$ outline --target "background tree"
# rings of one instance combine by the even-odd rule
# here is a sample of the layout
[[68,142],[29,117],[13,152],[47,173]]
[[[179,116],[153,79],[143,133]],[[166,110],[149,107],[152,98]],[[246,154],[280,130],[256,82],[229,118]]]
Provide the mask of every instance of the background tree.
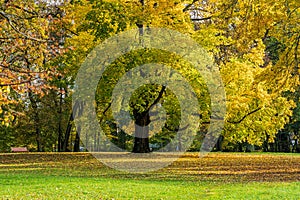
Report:
[[[22,121],[22,114],[28,114],[29,107],[31,107],[30,117],[33,121],[35,129],[36,147],[38,151],[42,151],[42,140],[48,139],[42,136],[42,121],[48,118],[42,118],[41,111],[44,106],[41,98],[56,87],[50,82],[58,76],[59,72],[57,66],[51,61],[61,55],[67,50],[63,47],[64,38],[68,33],[72,22],[63,17],[67,14],[63,4],[59,5],[49,4],[42,1],[24,1],[12,0],[1,2],[0,15],[1,30],[0,37],[1,42],[0,61],[0,68],[1,74],[0,78],[1,102],[1,117],[2,124],[7,125],[11,124],[13,120]],[[23,109],[15,110],[13,104],[24,104]]]
[[[220,67],[220,71],[222,75],[225,86],[227,98],[227,115],[224,136],[225,140],[223,144],[224,148],[228,148],[228,144],[249,144],[261,146],[263,142],[267,139],[272,142],[276,136],[277,132],[284,127],[292,114],[291,110],[295,105],[292,101],[283,96],[283,91],[293,90],[298,83],[298,76],[289,76],[297,67],[297,55],[299,51],[297,47],[297,29],[294,23],[299,20],[299,5],[294,1],[258,1],[254,2],[232,1],[194,1],[187,6],[200,14],[196,20],[197,24],[196,39],[215,56],[216,62]],[[268,45],[268,40],[276,40],[280,43],[282,47],[276,46],[283,50],[274,52],[271,45]],[[277,56],[277,60],[273,58]],[[272,63],[270,59],[274,59]]]
[[[262,1],[258,2],[220,1],[186,1],[186,5],[179,1],[152,1],[134,1],[130,2],[110,1],[94,2],[92,10],[87,14],[86,23],[82,27],[93,35],[96,41],[101,41],[114,34],[130,28],[143,27],[165,27],[174,29],[191,34],[205,48],[213,55],[222,75],[227,95],[227,108],[228,112],[223,136],[225,140],[223,144],[224,148],[230,144],[248,144],[261,146],[267,138],[271,143],[276,136],[277,132],[284,127],[292,113],[292,109],[295,105],[292,101],[283,96],[283,91],[292,90],[297,84],[297,78],[288,76],[289,71],[282,70],[296,62],[298,50],[295,44],[296,38],[290,37],[283,39],[281,35],[286,35],[286,31],[279,34],[277,29],[287,26],[292,18],[296,22],[299,16],[296,11],[298,8],[296,3],[292,1],[283,5],[278,2]],[[270,47],[266,44],[269,38],[277,40],[285,47],[289,44],[295,49],[294,53],[285,50],[278,52],[278,61],[271,63],[269,53]],[[149,118],[147,113],[152,101],[146,97],[139,97],[145,101],[143,109],[138,110],[132,105],[133,118]],[[102,99],[106,95],[111,96],[110,90],[102,92],[98,103],[102,102],[104,106],[99,106],[99,118],[103,121],[111,102],[107,99]],[[131,65],[133,66],[140,62],[138,58],[148,53],[131,54],[136,56],[130,57],[134,61]],[[108,76],[106,85],[112,85],[117,78]],[[157,89],[152,96],[158,96],[161,90]],[[190,21],[191,14],[196,12],[199,16],[193,17]],[[284,52],[292,56],[286,60]],[[209,122],[209,112],[204,116]],[[288,27],[294,31],[295,24]],[[150,151],[147,144],[144,152]],[[280,80],[281,85],[273,80]],[[289,17],[285,17],[287,13],[291,13]],[[152,57],[157,56],[152,51]],[[115,67],[120,68],[123,63]],[[126,73],[126,66],[122,73]],[[291,8],[295,12],[290,12]]]
[[[81,0],[59,5],[50,5],[44,2],[11,0],[0,2],[0,103],[1,134],[7,143],[3,142],[1,149],[6,149],[10,145],[25,145],[34,150],[47,151],[54,148],[60,151],[73,150],[78,151],[80,143],[79,138],[85,134],[73,126],[72,110],[77,116],[81,112],[71,105],[72,92],[77,71],[91,50],[106,39],[118,33],[134,28],[140,28],[141,44],[144,33],[154,27],[162,27],[176,30],[191,36],[211,54],[222,75],[227,97],[227,111],[225,127],[217,146],[218,150],[245,150],[249,145],[263,147],[270,150],[273,146],[280,150],[286,149],[286,144],[279,148],[278,144],[287,138],[285,132],[294,132],[296,140],[298,129],[297,120],[299,77],[299,2],[295,0],[229,1],[218,0],[205,1],[191,0],[183,1],[177,0],[167,1],[163,0],[127,1],[116,0],[94,1]],[[130,129],[130,125],[121,128],[113,118],[111,108],[112,101],[111,96],[114,86],[122,76],[136,66],[152,62],[168,65],[177,70],[189,80],[198,97],[199,111],[196,115],[202,124],[198,131],[197,139],[204,138],[210,119],[210,102],[206,87],[200,76],[192,70],[192,66],[177,56],[166,52],[149,49],[128,53],[112,63],[108,72],[104,73],[98,85],[96,98],[98,119],[107,136],[120,147],[137,152],[149,152],[150,148],[149,143],[164,146],[175,139],[179,150],[184,137],[174,138],[174,132],[178,131],[179,112],[180,108],[173,93],[160,85],[146,85],[138,89],[132,96],[128,110],[135,123],[144,127],[156,118],[151,116],[153,105],[160,104],[166,111],[166,123],[158,135],[146,130],[144,139],[140,141],[136,136],[127,134],[122,129]],[[99,150],[107,145],[99,133],[94,133],[92,150]],[[195,141],[193,149],[200,145],[202,141]],[[143,76],[142,70],[136,75]]]

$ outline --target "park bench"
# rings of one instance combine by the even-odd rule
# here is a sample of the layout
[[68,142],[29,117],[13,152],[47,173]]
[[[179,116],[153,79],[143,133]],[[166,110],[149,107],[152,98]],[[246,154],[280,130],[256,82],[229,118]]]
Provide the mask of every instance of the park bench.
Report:
[[28,152],[28,151],[27,147],[11,147],[11,152],[16,153]]

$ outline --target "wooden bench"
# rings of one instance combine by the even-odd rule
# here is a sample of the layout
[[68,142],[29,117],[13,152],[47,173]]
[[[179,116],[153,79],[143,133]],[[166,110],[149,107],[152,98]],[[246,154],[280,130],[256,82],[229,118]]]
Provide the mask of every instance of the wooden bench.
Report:
[[11,147],[11,152],[16,153],[28,152],[28,151],[27,147]]

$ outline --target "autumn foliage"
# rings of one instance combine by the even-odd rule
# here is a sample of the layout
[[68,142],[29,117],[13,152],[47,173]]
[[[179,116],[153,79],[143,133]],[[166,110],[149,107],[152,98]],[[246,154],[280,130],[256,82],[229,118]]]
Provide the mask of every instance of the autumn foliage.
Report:
[[[159,27],[175,30],[188,35],[208,51],[221,75],[226,95],[226,108],[225,125],[222,131],[222,138],[216,150],[236,150],[236,145],[249,145],[260,148],[264,145],[275,144],[279,132],[291,122],[297,106],[294,96],[299,89],[300,4],[298,0],[265,0],[259,1],[219,0],[200,1],[196,0],[135,0],[129,1],[117,0],[91,1],[83,0],[66,2],[61,4],[50,4],[44,1],[1,0],[0,5],[0,105],[1,137],[5,138],[0,151],[4,151],[11,145],[28,146],[30,150],[45,151],[79,150],[79,131],[75,129],[71,113],[74,108],[71,102],[75,84],[75,79],[80,66],[94,47],[112,36],[127,30],[139,28],[143,30]],[[166,52],[150,51],[146,50],[142,52],[134,52],[118,60],[110,66],[114,69],[107,72],[98,86],[104,90],[98,88],[95,103],[99,122],[110,139],[117,143],[124,143],[126,149],[132,149],[133,140],[128,134],[124,136],[117,135],[117,124],[113,118],[110,106],[112,102],[111,91],[120,77],[135,65],[152,60],[169,64],[187,76],[194,88],[199,101],[199,121],[203,125],[194,131],[198,138],[203,138],[211,117],[209,96],[199,74],[189,65],[175,55],[164,56]],[[160,88],[145,87],[141,94],[148,94],[133,97],[131,111],[140,114],[160,92]],[[173,133],[178,128],[175,120],[170,120],[163,131],[157,133],[158,137],[153,139],[152,143],[167,143],[174,134],[165,129],[172,126]],[[169,92],[162,99],[166,102],[165,107],[178,118],[178,104],[169,102],[176,102],[176,98]],[[288,134],[293,131],[293,140],[299,140],[298,129],[288,129]],[[101,138],[95,134],[95,138]],[[76,148],[72,146],[76,142]]]

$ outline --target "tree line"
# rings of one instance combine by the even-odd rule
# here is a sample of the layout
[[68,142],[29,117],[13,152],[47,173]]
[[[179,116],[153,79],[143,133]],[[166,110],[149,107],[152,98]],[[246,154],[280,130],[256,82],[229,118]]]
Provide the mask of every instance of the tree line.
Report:
[[[226,95],[226,109],[225,124],[214,150],[219,151],[268,151],[299,152],[299,53],[300,31],[298,24],[300,17],[300,3],[296,0],[267,0],[252,2],[247,2],[236,0],[207,0],[203,1],[193,0],[106,0],[102,1],[86,0],[75,0],[57,3],[41,1],[2,0],[0,8],[0,137],[0,152],[7,152],[13,146],[25,146],[32,151],[80,151],[86,147],[93,152],[111,148],[101,133],[95,132],[89,139],[89,145],[80,139],[86,137],[84,129],[93,127],[75,127],[75,118],[81,115],[85,108],[84,102],[72,102],[72,95],[76,87],[75,79],[81,65],[92,50],[107,39],[119,33],[138,28],[140,38],[147,31],[157,27],[165,28],[185,34],[192,38],[208,52],[221,75]],[[192,133],[194,138],[190,151],[198,151],[209,127],[212,106],[208,89],[202,76],[193,69],[192,65],[177,55],[160,50],[146,48],[125,54],[113,62],[103,74],[99,81],[95,96],[97,119],[107,138],[114,144],[120,148],[139,153],[145,153],[162,148],[174,141],[173,149],[181,151],[188,136],[175,134],[179,131],[184,132],[187,127],[180,128],[181,110],[180,103],[173,91],[163,85],[155,84],[147,84],[137,89],[131,96],[127,110],[136,126],[128,124],[119,125],[113,115],[111,106],[113,89],[122,76],[137,66],[149,63],[165,64],[179,72],[189,83],[193,89],[198,100],[199,107],[195,115],[200,124]],[[165,115],[164,124],[154,123],[153,132],[146,127],[157,120],[150,113]],[[142,76],[145,71],[140,70],[137,75]],[[131,133],[135,131],[143,138]]]

